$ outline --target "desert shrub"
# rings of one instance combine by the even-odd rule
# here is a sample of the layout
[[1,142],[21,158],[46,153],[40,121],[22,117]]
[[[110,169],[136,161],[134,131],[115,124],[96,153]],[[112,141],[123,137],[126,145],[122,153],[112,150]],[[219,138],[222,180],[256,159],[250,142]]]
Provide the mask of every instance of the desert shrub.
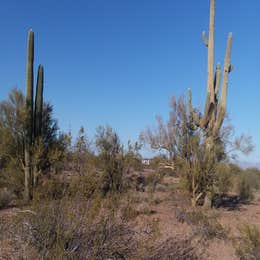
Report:
[[[167,159],[168,158],[164,155],[157,155],[159,156],[155,156],[151,159],[150,166],[151,169],[156,170],[160,167],[160,165],[166,161]],[[142,137],[145,138],[145,137],[146,136]]]
[[1,170],[0,177],[0,187],[6,187],[15,194],[18,198],[22,198],[23,197],[24,185],[24,173],[21,169],[19,163],[16,163],[18,162],[14,160],[10,160],[8,164],[5,168]]
[[109,192],[121,192],[123,189],[123,179],[124,165],[123,160],[124,158],[123,147],[118,136],[112,128],[108,126],[104,127],[101,126],[97,128],[96,139],[96,146],[99,152],[98,156],[99,162],[99,166],[102,172],[102,177],[101,181],[102,185],[102,191],[105,196]]
[[35,201],[48,200],[58,200],[63,198],[68,192],[69,184],[63,181],[58,180],[58,179],[53,178],[51,179],[46,179],[40,183],[34,191],[34,199]]
[[258,169],[254,168],[249,168],[242,171],[241,170],[240,176],[244,176],[242,177],[246,179],[246,181],[253,191],[254,190],[259,190],[260,188],[260,171]]
[[247,178],[243,175],[239,177],[241,178],[237,178],[236,189],[236,193],[237,191],[238,195],[242,201],[247,202],[253,199],[253,194],[252,187],[251,187],[249,182]]
[[69,196],[79,196],[88,199],[94,196],[97,192],[101,192],[100,189],[100,176],[98,173],[92,172],[94,173],[90,173],[84,176],[76,176],[71,180],[69,190]]
[[236,253],[241,260],[255,260],[260,259],[260,231],[258,227],[254,225],[245,225],[241,227],[240,228],[240,238],[238,244],[237,242],[235,246],[236,250]]
[[175,215],[176,219],[180,222],[185,222],[190,225],[192,225],[193,231],[194,236],[197,236],[206,241],[212,239],[216,238],[221,239],[225,239],[227,235],[227,230],[224,229],[221,224],[217,221],[216,216],[212,215],[208,215],[203,212],[199,210],[189,210],[181,208],[180,208],[176,210]]
[[4,208],[10,204],[10,203],[14,198],[14,194],[8,190],[4,188],[5,189],[1,189],[0,192],[0,209]]
[[40,256],[44,259],[124,259],[130,257],[135,251],[136,244],[133,238],[134,233],[124,221],[117,215],[101,210],[100,201],[83,201],[79,199],[71,200],[66,198],[60,201],[53,201],[43,204],[35,205],[31,212],[25,214],[19,223],[22,223],[21,232],[24,242],[36,249]]
[[160,182],[161,184],[162,178],[163,180],[163,175],[158,172],[151,172],[146,178],[146,184],[148,187],[149,191],[154,192],[155,192],[156,188],[156,187]]
[[140,153],[140,149],[142,148],[142,145],[137,142],[136,141],[133,145],[129,140],[128,142],[127,149],[124,153],[124,167],[127,173],[129,173],[132,171],[141,171],[143,170],[142,157]]
[[219,164],[216,171],[217,171],[216,178],[216,188],[217,192],[221,194],[225,194],[229,192],[232,188],[232,175],[230,172],[230,168],[225,164]]

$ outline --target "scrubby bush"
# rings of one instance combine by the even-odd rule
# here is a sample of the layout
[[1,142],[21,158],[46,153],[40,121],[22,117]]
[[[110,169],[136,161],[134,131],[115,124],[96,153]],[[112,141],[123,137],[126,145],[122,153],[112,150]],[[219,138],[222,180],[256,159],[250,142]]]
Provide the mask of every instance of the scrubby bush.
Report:
[[10,204],[10,203],[14,198],[14,194],[9,191],[6,189],[1,189],[0,192],[0,209],[4,208]]
[[188,223],[186,224],[192,225],[193,229],[193,235],[198,236],[205,241],[216,238],[221,239],[225,239],[227,236],[227,230],[224,229],[221,224],[217,221],[216,216],[212,215],[208,215],[205,213],[199,210],[188,210],[183,208],[179,208],[176,212],[175,215],[178,221]]
[[101,184],[100,186],[101,180],[101,176],[97,173],[93,172],[88,174],[84,176],[73,176],[75,177],[71,179],[69,190],[69,196],[75,197],[76,196],[83,197],[87,199],[93,198],[92,197],[97,194],[101,192]]
[[122,191],[123,187],[123,175],[124,169],[123,158],[123,147],[120,141],[118,136],[111,127],[104,127],[100,126],[97,130],[96,137],[96,145],[99,153],[98,155],[99,163],[102,173],[102,181],[101,179],[103,195],[105,195],[109,192],[118,192]]
[[46,201],[55,200],[59,200],[66,196],[68,193],[69,188],[69,184],[63,181],[53,178],[49,179],[46,179],[40,183],[36,189],[34,191],[34,199],[35,201],[39,201],[48,200]]
[[216,171],[217,171],[216,178],[216,191],[221,194],[226,194],[230,191],[232,190],[232,174],[231,174],[229,166],[225,164],[219,164]]
[[241,201],[247,202],[253,199],[253,194],[252,187],[251,187],[249,182],[247,178],[245,178],[247,177],[242,175],[237,181],[236,186],[236,190],[238,194],[239,198],[240,196]]
[[235,244],[236,249],[236,253],[241,260],[255,260],[260,259],[260,231],[258,227],[254,225],[244,225],[239,229],[240,231],[240,235],[239,242]]
[[244,177],[249,186],[250,186],[252,190],[259,190],[260,188],[260,171],[258,169],[254,168],[247,168],[249,169],[241,170],[240,175]]
[[157,172],[151,172],[146,178],[146,185],[147,185],[150,192],[155,192],[156,188],[159,183],[161,183],[162,179],[163,179],[163,175]]
[[21,233],[25,242],[36,250],[41,258],[46,259],[126,259],[136,252],[136,242],[133,237],[134,233],[118,214],[112,214],[105,210],[101,210],[100,202],[94,200],[86,202],[87,201],[65,199],[60,201],[53,201],[48,203],[36,205],[31,212],[25,213],[24,218],[21,219],[22,225]]

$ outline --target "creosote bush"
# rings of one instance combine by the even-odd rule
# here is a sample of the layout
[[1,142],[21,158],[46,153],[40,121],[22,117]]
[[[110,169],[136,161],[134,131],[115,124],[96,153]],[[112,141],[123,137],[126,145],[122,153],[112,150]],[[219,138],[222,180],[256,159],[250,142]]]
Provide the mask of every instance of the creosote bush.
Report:
[[124,259],[129,257],[136,252],[136,242],[133,237],[134,233],[123,219],[119,215],[114,212],[102,207],[102,203],[99,199],[90,201],[76,199],[72,200],[67,198],[66,199],[48,202],[44,204],[37,204],[33,207],[31,212],[25,212],[20,215],[22,226],[20,230],[24,240],[28,245],[32,247],[38,252],[39,256],[45,259]]

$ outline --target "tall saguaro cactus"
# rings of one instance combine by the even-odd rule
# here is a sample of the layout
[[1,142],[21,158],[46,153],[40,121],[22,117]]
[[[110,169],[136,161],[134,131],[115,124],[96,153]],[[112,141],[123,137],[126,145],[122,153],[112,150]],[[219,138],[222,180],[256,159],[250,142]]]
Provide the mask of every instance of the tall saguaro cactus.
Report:
[[190,88],[188,91],[188,101],[190,114],[197,127],[199,127],[204,131],[205,135],[205,141],[208,149],[211,151],[219,138],[220,131],[226,112],[227,89],[228,85],[228,76],[232,69],[232,66],[230,62],[231,57],[232,37],[232,33],[229,33],[224,64],[223,74],[222,81],[222,86],[221,97],[219,101],[219,90],[221,78],[221,69],[220,64],[217,64],[216,69],[214,74],[214,38],[215,10],[215,0],[210,0],[210,10],[209,33],[209,39],[206,38],[206,32],[202,33],[203,42],[207,46],[208,50],[208,68],[207,89],[207,93],[205,106],[204,111],[204,115],[200,115],[193,109],[192,104],[192,97]]
[[32,164],[31,154],[31,150],[33,139],[32,140],[33,134],[33,74],[34,52],[34,34],[32,30],[30,30],[28,34],[27,58],[26,81],[26,96],[25,103],[26,101],[25,107],[26,111],[25,134],[25,190],[25,194],[24,195],[26,200],[30,200],[32,195],[32,187],[31,189],[32,184],[31,179],[32,181],[32,169],[31,162]]
[[24,194],[25,200],[30,200],[32,197],[32,190],[33,190],[35,170],[33,168],[32,163],[32,159],[33,145],[35,144],[35,140],[41,135],[42,124],[43,92],[43,68],[41,64],[38,69],[37,84],[36,92],[35,105],[34,104],[34,75],[33,71],[34,65],[34,34],[31,29],[28,34],[27,58],[26,81],[26,87],[25,110],[26,115],[25,120],[25,152],[24,150],[25,158],[25,181],[24,183],[25,187]]

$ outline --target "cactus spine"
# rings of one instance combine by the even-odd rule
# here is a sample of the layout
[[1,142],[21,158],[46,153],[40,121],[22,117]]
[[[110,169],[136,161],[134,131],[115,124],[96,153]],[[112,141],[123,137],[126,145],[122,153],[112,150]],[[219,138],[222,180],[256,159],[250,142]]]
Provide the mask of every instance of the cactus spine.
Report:
[[205,106],[204,111],[203,117],[196,113],[192,106],[192,96],[190,88],[188,91],[188,103],[190,114],[196,126],[201,128],[205,134],[205,140],[207,147],[211,150],[219,139],[220,130],[226,113],[226,104],[227,94],[228,80],[228,76],[232,69],[232,65],[230,63],[231,56],[232,38],[232,33],[229,33],[224,64],[222,84],[221,100],[219,102],[219,91],[221,75],[221,69],[220,64],[218,64],[214,74],[214,35],[215,13],[215,0],[210,0],[210,10],[209,33],[209,39],[206,38],[206,32],[202,32],[202,38],[204,43],[208,49],[208,68],[207,89],[207,93]]
[[25,184],[24,197],[26,201],[32,199],[33,192],[34,178],[34,173],[32,165],[32,157],[33,147],[35,139],[41,135],[42,121],[43,94],[43,68],[40,64],[38,71],[37,84],[35,103],[34,106],[34,88],[33,84],[34,78],[33,68],[34,64],[34,34],[31,29],[28,34],[27,53],[26,85],[25,111],[25,149],[24,153],[25,157]]

